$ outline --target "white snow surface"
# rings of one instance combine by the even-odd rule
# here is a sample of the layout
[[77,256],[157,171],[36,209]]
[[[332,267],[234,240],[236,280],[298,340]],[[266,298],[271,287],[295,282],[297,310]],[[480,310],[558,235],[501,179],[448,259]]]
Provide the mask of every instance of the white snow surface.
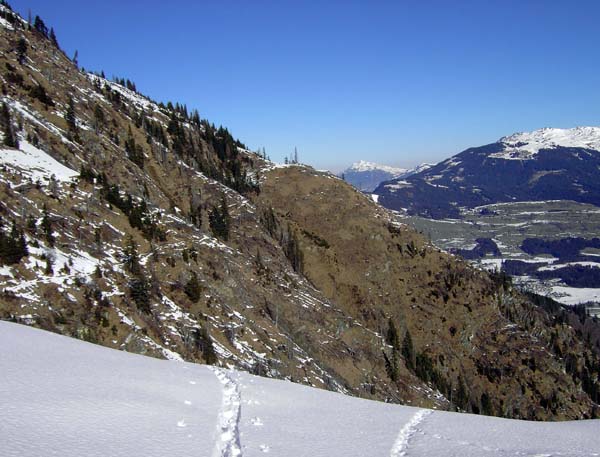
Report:
[[262,378],[236,371],[187,363],[159,360],[109,349],[13,323],[0,322],[0,402],[2,455],[6,457],[78,456],[192,456],[221,457],[244,456],[345,456],[479,457],[484,456],[600,456],[599,421],[550,423],[530,422],[444,412],[363,400],[282,381]]
[[576,127],[571,129],[549,128],[544,128],[530,132],[523,132],[503,137],[498,141],[504,144],[504,150],[488,156],[494,158],[500,158],[510,160],[524,160],[533,159],[541,149],[552,149],[558,147],[562,147],[585,148],[600,151],[600,127]]
[[75,171],[63,165],[45,152],[24,140],[19,140],[19,150],[13,149],[0,149],[0,164],[4,164],[17,170],[30,177],[34,181],[39,180],[48,180],[53,174],[58,181],[70,181],[79,174]]

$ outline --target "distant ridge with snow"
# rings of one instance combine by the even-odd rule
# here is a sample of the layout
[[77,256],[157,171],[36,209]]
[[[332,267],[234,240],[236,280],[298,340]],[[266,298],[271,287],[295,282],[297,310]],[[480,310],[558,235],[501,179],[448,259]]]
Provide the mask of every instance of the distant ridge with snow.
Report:
[[544,128],[530,132],[524,132],[518,133],[508,136],[503,137],[498,141],[506,146],[504,151],[490,155],[490,157],[498,158],[523,160],[532,159],[541,149],[553,149],[561,147],[568,148],[582,148],[600,151],[600,127],[576,127],[571,129],[549,128]]
[[577,127],[572,129],[545,128],[529,132],[517,133],[500,138],[497,142],[478,147],[470,148],[426,170],[407,177],[398,177],[382,184],[374,191],[380,204],[393,210],[406,209],[409,213],[435,218],[460,217],[460,208],[471,208],[494,203],[522,201],[568,200],[600,206],[600,188],[597,184],[600,165],[600,127]]
[[395,167],[379,164],[372,162],[361,160],[354,163],[346,170],[359,172],[379,170],[387,172],[391,174],[398,175],[403,174],[409,170],[405,168]]
[[422,164],[412,168],[402,168],[379,164],[372,162],[362,160],[353,164],[343,172],[344,179],[358,189],[364,192],[371,192],[381,183],[385,181],[397,178],[403,178],[419,172],[431,166],[428,164]]

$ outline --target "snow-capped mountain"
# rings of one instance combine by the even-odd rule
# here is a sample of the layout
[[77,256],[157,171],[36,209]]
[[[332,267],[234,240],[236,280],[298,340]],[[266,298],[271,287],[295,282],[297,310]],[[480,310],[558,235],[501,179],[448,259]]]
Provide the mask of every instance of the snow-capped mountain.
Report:
[[459,216],[461,207],[471,208],[482,205],[503,202],[524,201],[567,200],[600,205],[600,186],[598,182],[598,171],[600,167],[600,127],[578,127],[570,129],[546,128],[526,133],[518,133],[501,138],[495,143],[468,149],[424,171],[408,177],[394,179],[382,184],[373,192],[379,196],[379,203],[391,209],[406,209],[411,213],[437,218]]
[[401,168],[388,166],[362,160],[353,164],[342,173],[346,181],[358,189],[364,192],[371,192],[381,183],[388,180],[407,177],[424,170],[431,166],[430,164],[421,164],[413,168]]
[[44,455],[79,456],[209,456],[340,456],[461,456],[465,457],[523,455],[597,456],[600,451],[597,436],[600,420],[548,423],[501,419],[389,404],[350,397],[284,381],[270,380],[234,370],[190,363],[163,361],[109,349],[12,323],[0,322],[0,344],[5,354],[0,359],[0,372],[4,374],[0,398],[3,414],[1,431],[3,456],[31,457]]
[[496,158],[503,158],[509,160],[527,160],[534,159],[538,152],[543,149],[568,148],[579,148],[590,149],[600,151],[600,127],[577,127],[570,129],[548,128],[544,128],[530,132],[522,132],[501,138],[499,142],[505,145],[505,149],[501,152],[489,156]]

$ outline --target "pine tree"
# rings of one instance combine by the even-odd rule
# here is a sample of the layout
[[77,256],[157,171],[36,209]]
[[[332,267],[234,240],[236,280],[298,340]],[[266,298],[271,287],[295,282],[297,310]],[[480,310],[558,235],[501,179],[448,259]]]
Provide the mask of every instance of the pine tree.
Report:
[[197,303],[201,296],[202,288],[199,281],[197,274],[195,272],[191,272],[191,275],[184,288],[184,292],[193,303]]
[[230,230],[230,218],[227,201],[225,195],[223,195],[220,206],[214,207],[209,213],[209,225],[214,236],[228,242]]
[[27,55],[28,46],[26,40],[22,37],[18,40],[16,49],[17,57],[19,64],[23,65],[24,62]]
[[143,168],[144,164],[144,155],[141,146],[137,145],[134,138],[132,133],[131,126],[129,126],[127,139],[125,141],[125,150],[129,159],[141,168]]
[[198,337],[198,348],[202,351],[204,359],[207,365],[212,365],[216,364],[218,360],[216,352],[211,338],[206,328],[204,327],[200,329]]
[[130,295],[136,304],[139,310],[145,313],[150,313],[151,310],[150,305],[150,299],[149,286],[147,281],[141,277],[137,276],[129,281],[129,289]]
[[44,22],[40,17],[36,15],[34,21],[34,29],[39,33],[46,38],[48,38],[48,29]]
[[54,274],[53,267],[54,263],[50,255],[47,255],[46,258],[46,263],[44,273],[49,276],[51,276]]
[[0,226],[0,264],[6,264],[10,265],[19,263],[22,258],[28,255],[28,250],[26,241],[23,232],[17,229],[16,223],[13,219],[11,230],[8,235],[4,233]]
[[52,224],[50,220],[47,208],[44,203],[43,210],[43,216],[41,224],[42,230],[46,241],[50,247],[54,247],[55,243],[55,238],[53,233]]
[[399,335],[396,327],[391,317],[388,321],[388,330],[386,336],[386,342],[390,345],[395,349],[399,349]]
[[103,110],[99,104],[96,104],[94,108],[94,127],[97,133],[101,131],[105,123],[105,115]]
[[140,275],[142,271],[140,262],[139,261],[139,255],[137,249],[137,245],[134,240],[132,235],[128,235],[126,240],[126,244],[123,250],[124,260],[124,266],[128,272],[134,275]]
[[46,109],[50,106],[51,107],[55,106],[55,103],[47,93],[44,87],[40,84],[35,84],[30,87],[29,93],[31,97],[37,99],[44,104]]
[[68,128],[70,132],[75,133],[77,132],[76,118],[75,109],[73,98],[69,96],[67,107],[64,117],[67,123]]
[[407,328],[403,342],[402,349],[402,354],[405,360],[406,365],[409,370],[415,370],[415,354],[411,336],[409,331]]
[[54,29],[51,27],[49,36],[52,43],[57,49],[60,49]]
[[2,125],[3,135],[4,136],[3,141],[4,146],[11,148],[18,148],[19,146],[18,140],[16,134],[14,133],[11,119],[10,112],[6,103],[4,101],[0,114],[0,124]]
[[298,273],[302,273],[303,269],[303,254],[300,248],[297,236],[295,231],[288,225],[287,232],[287,237],[284,238],[283,243],[283,249],[286,256],[290,262],[294,270]]

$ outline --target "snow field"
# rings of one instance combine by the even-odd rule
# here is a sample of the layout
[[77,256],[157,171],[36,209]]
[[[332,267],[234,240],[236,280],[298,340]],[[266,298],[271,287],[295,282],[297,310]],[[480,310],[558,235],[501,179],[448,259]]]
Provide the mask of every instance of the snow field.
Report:
[[263,456],[363,456],[417,457],[600,456],[599,421],[540,423],[436,411],[364,400],[282,381],[258,377],[237,371],[179,362],[159,360],[109,349],[13,323],[0,322],[0,402],[2,455],[25,457],[55,455],[68,456],[204,456],[208,457]]
[[0,362],[0,437],[3,457],[64,456],[142,456],[146,457],[171,455],[184,456],[211,456],[216,423],[221,403],[221,385],[213,374],[203,366],[165,361],[112,350],[11,323],[0,322],[0,343],[4,349]]

